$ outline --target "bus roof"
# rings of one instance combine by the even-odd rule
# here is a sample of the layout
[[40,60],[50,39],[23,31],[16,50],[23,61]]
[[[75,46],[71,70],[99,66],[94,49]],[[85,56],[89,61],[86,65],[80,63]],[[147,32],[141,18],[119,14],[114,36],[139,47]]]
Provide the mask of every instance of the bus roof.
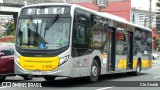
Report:
[[151,31],[152,33],[152,30],[146,27],[141,26],[137,24],[132,23],[123,18],[117,16],[104,12],[98,12],[84,7],[77,5],[73,5],[75,6],[86,10],[96,14],[98,15],[112,20],[123,23],[133,26],[143,29],[148,30],[146,31]]
[[50,6],[54,5],[61,6],[62,5],[67,6],[71,6],[75,8],[77,7],[82,9],[86,9],[85,10],[95,14],[99,16],[107,18],[112,20],[126,24],[137,27],[143,29],[147,30],[148,31],[152,31],[152,30],[146,27],[141,26],[137,24],[132,23],[126,20],[125,19],[111,14],[103,12],[98,12],[85,7],[83,7],[79,5],[74,4],[62,3],[43,3],[41,4],[35,4],[27,6],[21,7],[24,8],[28,7],[43,6]]
[[76,4],[74,4],[62,3],[42,3],[40,4],[34,4],[21,7],[23,8],[30,7],[43,6],[50,6],[54,5],[61,6],[61,5],[66,6],[71,6]]

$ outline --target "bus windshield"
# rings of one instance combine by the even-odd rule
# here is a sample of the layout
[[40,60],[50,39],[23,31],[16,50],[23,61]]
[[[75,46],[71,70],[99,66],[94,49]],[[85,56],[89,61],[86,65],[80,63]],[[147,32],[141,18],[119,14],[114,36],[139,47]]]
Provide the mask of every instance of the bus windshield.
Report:
[[29,16],[26,18],[19,19],[18,22],[17,32],[16,39],[16,46],[17,46],[23,49],[59,49],[63,47],[65,47],[69,45],[69,40],[70,22],[70,18],[68,17],[61,17],[58,15],[53,15],[53,17],[48,17],[34,18],[30,16]]

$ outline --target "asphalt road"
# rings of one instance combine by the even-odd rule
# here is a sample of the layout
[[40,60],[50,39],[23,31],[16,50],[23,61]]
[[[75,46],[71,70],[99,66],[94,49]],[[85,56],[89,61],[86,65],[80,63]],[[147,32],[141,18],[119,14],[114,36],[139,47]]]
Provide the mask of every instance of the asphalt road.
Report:
[[[101,76],[99,82],[94,83],[90,83],[86,82],[84,78],[80,78],[70,79],[59,78],[54,81],[46,81],[42,78],[41,77],[37,77],[32,80],[24,81],[23,78],[18,76],[14,77],[7,77],[5,81],[6,82],[10,83],[16,87],[0,87],[0,89],[7,90],[45,90],[141,90],[156,90],[160,89],[160,58],[157,60],[153,60],[153,68],[149,70],[143,71],[142,70],[141,75],[137,76],[134,76],[130,74],[119,74],[105,75]],[[26,86],[26,87],[21,88],[15,85],[19,85],[22,87],[23,85]],[[1,82],[0,85],[1,86],[6,84],[7,83]],[[160,56],[159,52],[158,53]],[[27,87],[29,87],[30,85],[30,88]]]

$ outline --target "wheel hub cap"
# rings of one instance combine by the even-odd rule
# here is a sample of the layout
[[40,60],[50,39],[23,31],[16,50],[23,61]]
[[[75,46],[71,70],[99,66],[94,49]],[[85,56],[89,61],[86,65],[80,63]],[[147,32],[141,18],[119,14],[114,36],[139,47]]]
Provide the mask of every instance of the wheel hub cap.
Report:
[[92,72],[93,76],[97,76],[97,71],[98,71],[96,66],[93,66],[92,68]]

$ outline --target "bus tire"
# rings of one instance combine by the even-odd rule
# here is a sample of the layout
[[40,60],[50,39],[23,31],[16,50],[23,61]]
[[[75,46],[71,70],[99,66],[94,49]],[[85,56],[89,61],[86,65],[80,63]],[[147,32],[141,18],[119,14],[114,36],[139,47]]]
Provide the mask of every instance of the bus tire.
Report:
[[0,76],[0,81],[4,81],[6,77],[7,76]]
[[98,62],[95,60],[94,59],[91,66],[91,70],[90,75],[88,79],[89,79],[89,82],[97,82],[98,80],[98,79],[100,72],[100,68]]
[[22,78],[23,76],[24,80],[32,80],[33,76],[31,75],[23,75]]
[[57,77],[53,76],[43,76],[46,81],[51,81],[55,79]]
[[138,59],[136,70],[133,74],[136,76],[140,75],[141,68],[141,64],[139,60]]

